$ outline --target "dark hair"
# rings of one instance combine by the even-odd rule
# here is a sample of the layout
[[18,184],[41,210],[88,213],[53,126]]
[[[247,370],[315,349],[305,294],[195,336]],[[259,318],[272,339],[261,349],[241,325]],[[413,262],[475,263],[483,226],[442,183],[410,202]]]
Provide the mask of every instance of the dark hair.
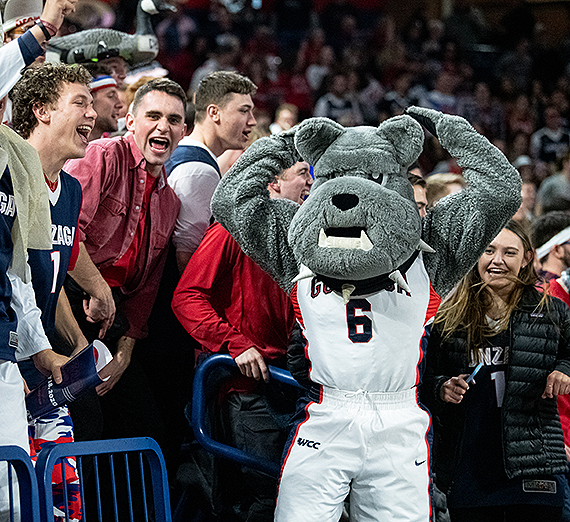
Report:
[[144,96],[150,92],[155,91],[159,91],[178,98],[181,100],[185,111],[186,110],[187,98],[185,92],[179,84],[167,78],[157,78],[159,79],[154,79],[142,85],[136,92],[133,99],[131,114],[136,114],[138,108]]
[[62,86],[66,83],[78,83],[88,87],[92,79],[91,74],[82,66],[76,64],[72,65],[47,62],[33,65],[24,70],[21,78],[16,84],[10,94],[13,105],[12,110],[12,122],[14,128],[24,139],[28,139],[38,122],[33,112],[33,107],[44,106],[54,110],[61,95]]
[[188,132],[192,129],[194,125],[195,115],[195,107],[194,103],[188,101],[186,106],[185,113],[185,121],[187,128],[187,132]]
[[204,120],[208,105],[215,104],[222,108],[228,103],[230,95],[234,94],[253,95],[257,92],[257,86],[248,78],[232,71],[218,71],[208,75],[201,80],[195,95],[195,122],[200,123]]
[[112,76],[113,71],[111,67],[103,63],[99,62],[88,62],[81,65],[90,73],[93,78],[97,78],[99,76]]
[[569,226],[570,226],[570,214],[563,211],[553,211],[542,215],[533,222],[532,227],[531,238],[533,246],[537,249],[543,245],[557,234]]
[[427,186],[425,179],[412,173],[408,170],[407,177],[410,182],[412,186],[419,186],[425,189]]
[[556,170],[559,171],[563,169],[565,163],[570,160],[570,150],[567,150],[556,162]]

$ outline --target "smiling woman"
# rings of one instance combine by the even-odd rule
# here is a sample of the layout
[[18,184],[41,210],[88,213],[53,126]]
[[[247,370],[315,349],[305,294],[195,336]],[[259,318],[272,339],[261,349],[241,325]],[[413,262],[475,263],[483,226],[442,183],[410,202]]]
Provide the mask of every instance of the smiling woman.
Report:
[[[433,466],[437,485],[448,494],[448,504],[452,521],[507,520],[527,521],[559,519],[563,500],[566,457],[555,397],[570,392],[570,321],[562,303],[538,292],[534,287],[538,279],[532,262],[533,252],[529,238],[519,224],[511,220],[488,246],[476,265],[461,281],[454,292],[440,307],[428,345],[426,374],[421,388],[422,402],[428,406],[434,418]],[[475,367],[483,363],[475,379],[469,378]]]
[[493,297],[493,307],[498,310],[489,310],[488,315],[501,315],[501,305],[509,300],[509,296],[514,290],[515,284],[521,270],[529,264],[533,256],[532,250],[525,249],[522,239],[514,232],[504,228],[499,234],[489,245],[479,260],[477,268],[481,280],[486,283]]

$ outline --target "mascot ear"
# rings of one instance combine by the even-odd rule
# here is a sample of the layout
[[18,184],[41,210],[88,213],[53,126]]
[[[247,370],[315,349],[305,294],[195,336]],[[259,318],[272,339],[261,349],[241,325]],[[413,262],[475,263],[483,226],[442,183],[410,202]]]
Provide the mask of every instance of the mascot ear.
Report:
[[310,118],[304,121],[297,126],[295,134],[295,146],[302,158],[311,165],[315,165],[329,146],[341,135],[347,131],[343,126],[330,119],[321,117],[317,118]]
[[422,151],[424,140],[424,132],[420,124],[409,116],[405,115],[391,118],[380,124],[376,132],[382,137],[392,144],[394,151],[394,155],[399,164],[407,168],[410,165],[416,160]]

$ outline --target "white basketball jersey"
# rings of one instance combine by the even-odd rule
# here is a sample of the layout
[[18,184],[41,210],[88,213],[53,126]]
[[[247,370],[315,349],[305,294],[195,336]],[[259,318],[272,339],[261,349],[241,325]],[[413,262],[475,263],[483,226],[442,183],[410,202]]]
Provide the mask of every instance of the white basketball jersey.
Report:
[[315,383],[346,391],[393,392],[409,389],[419,383],[418,367],[423,357],[421,342],[426,326],[431,323],[439,304],[439,298],[432,288],[420,254],[405,275],[411,295],[395,284],[385,290],[372,294],[352,297],[346,305],[341,295],[327,287],[315,277],[299,281],[291,294],[297,316],[306,340],[306,354],[311,363],[310,378]]

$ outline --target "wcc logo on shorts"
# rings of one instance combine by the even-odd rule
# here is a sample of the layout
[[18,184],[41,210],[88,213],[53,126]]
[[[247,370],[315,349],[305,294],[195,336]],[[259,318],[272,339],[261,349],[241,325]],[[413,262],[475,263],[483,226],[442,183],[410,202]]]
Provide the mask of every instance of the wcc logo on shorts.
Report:
[[297,440],[297,444],[300,446],[318,450],[321,443],[319,442],[301,438],[299,437]]

